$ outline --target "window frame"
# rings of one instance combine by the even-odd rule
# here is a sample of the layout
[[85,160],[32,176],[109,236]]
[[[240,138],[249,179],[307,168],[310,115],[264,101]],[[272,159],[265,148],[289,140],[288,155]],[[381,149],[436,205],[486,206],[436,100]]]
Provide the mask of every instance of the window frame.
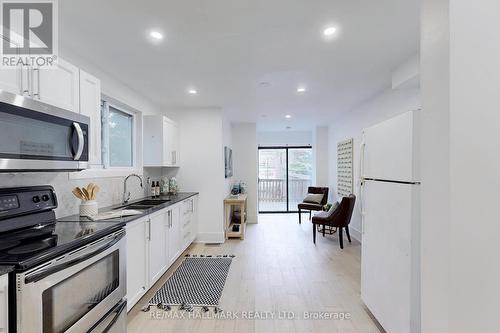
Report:
[[132,117],[132,166],[110,166],[109,143],[109,130],[107,124],[107,117],[108,113],[102,112],[104,108],[101,108],[101,144],[102,164],[104,170],[111,170],[134,171],[138,169],[138,155],[137,138],[138,128],[137,130],[138,123],[137,118],[140,114],[124,106],[103,98],[101,101],[101,105],[107,104],[107,108],[108,112],[110,107],[118,111],[126,114]]

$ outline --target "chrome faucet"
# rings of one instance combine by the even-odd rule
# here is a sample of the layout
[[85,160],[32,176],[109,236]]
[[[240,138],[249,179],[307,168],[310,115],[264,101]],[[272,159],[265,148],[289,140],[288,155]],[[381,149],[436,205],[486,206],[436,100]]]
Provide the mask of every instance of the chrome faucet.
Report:
[[123,203],[127,203],[130,199],[131,193],[129,192],[127,192],[127,180],[131,177],[136,177],[139,179],[140,183],[140,187],[143,188],[143,184],[142,179],[139,175],[135,174],[129,174],[124,180],[124,184],[123,199]]

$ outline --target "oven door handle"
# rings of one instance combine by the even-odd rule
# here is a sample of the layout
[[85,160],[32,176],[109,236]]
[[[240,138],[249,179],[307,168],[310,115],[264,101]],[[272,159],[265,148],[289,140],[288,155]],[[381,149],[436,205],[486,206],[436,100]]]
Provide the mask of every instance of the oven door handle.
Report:
[[25,284],[39,281],[46,277],[65,269],[78,264],[85,261],[102,252],[112,247],[118,242],[125,236],[125,232],[122,232],[115,235],[112,239],[108,241],[102,246],[95,250],[91,252],[69,261],[52,267],[48,267],[40,271],[34,273],[25,277]]
[[115,313],[114,317],[113,318],[105,328],[101,331],[96,331],[94,332],[95,328],[99,326],[102,322],[108,318],[108,316],[106,316],[93,326],[87,333],[105,333],[109,332],[112,327],[113,329],[113,327],[118,320],[125,309],[127,304],[127,302],[123,300],[113,309],[112,308],[111,312],[108,314]]

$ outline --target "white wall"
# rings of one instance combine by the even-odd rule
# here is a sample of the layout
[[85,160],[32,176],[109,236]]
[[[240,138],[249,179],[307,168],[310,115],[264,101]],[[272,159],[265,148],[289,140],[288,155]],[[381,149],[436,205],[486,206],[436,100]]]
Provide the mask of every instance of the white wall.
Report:
[[178,113],[178,120],[180,131],[180,152],[181,166],[177,173],[177,178],[181,191],[192,191],[200,193],[198,204],[199,227],[197,241],[209,243],[224,243],[223,208],[223,200],[227,194],[227,190],[224,175],[224,160],[223,119],[221,110],[200,110],[198,111],[187,111]]
[[500,196],[500,168],[498,91],[500,86],[500,41],[498,37],[500,2],[496,0],[481,1],[481,5],[470,1],[425,0],[422,18],[422,84],[425,133],[422,154],[423,175],[422,286],[423,332],[498,332],[498,301],[500,297],[500,269],[499,263],[500,226],[498,214],[498,204]]
[[256,123],[233,123],[231,133],[233,152],[234,181],[241,181],[246,183],[248,197],[247,201],[248,219],[248,223],[257,223],[258,219],[258,206],[257,201],[258,179],[258,154]]
[[312,131],[259,131],[257,134],[257,142],[259,146],[308,146],[313,144],[313,136]]
[[329,157],[329,128],[326,126],[317,126],[313,132],[314,140],[313,148],[314,164],[314,178],[313,176],[315,186],[325,187],[329,187],[329,168],[330,164]]
[[352,218],[350,226],[353,231],[352,235],[360,241],[361,217],[359,210],[359,189],[357,188],[359,176],[359,166],[361,133],[364,128],[369,127],[383,121],[402,113],[420,108],[420,103],[419,88],[412,88],[403,88],[394,90],[390,89],[380,95],[351,111],[341,118],[332,123],[329,128],[329,134],[330,168],[329,178],[331,198],[338,201],[337,188],[337,143],[350,138],[354,138],[354,194],[358,197]]
[[[449,303],[450,283],[449,268],[449,230],[451,221],[450,214],[450,177],[449,172],[450,138],[449,47],[450,38],[449,33],[449,0],[422,0],[421,49],[421,75],[422,105],[421,120],[422,126],[421,145],[421,255],[421,300],[422,332],[439,333],[464,332],[463,330],[450,330]],[[474,329],[469,332],[482,332]]]
[[[224,116],[223,121],[223,146],[226,147],[232,148],[232,128],[231,123],[228,118]],[[224,186],[226,190],[226,194],[230,194],[232,187],[232,183],[234,178],[232,176],[228,178],[225,178],[225,184]]]

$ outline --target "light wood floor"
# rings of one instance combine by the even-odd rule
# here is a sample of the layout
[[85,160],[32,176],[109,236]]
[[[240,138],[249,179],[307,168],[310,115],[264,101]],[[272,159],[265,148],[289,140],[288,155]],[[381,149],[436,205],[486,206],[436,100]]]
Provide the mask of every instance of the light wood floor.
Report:
[[[169,318],[163,319],[152,318],[155,308],[146,313],[139,311],[167,279],[181,262],[182,256],[152,289],[128,314],[128,333],[144,332],[157,333],[184,332],[217,333],[222,332],[240,333],[247,332],[316,332],[381,332],[365,309],[360,298],[360,244],[354,241],[350,244],[345,240],[344,250],[340,250],[337,236],[318,236],[316,247],[312,242],[312,226],[304,214],[303,223],[299,227],[296,214],[285,215],[260,215],[258,225],[249,225],[245,240],[230,240],[219,246],[199,244],[193,244],[186,252],[194,254],[235,254],[219,306],[225,311],[236,312],[240,319],[244,311],[257,311],[261,314],[274,314],[277,318],[264,320],[239,319],[235,320],[206,318],[196,314],[192,319]],[[328,319],[318,320],[304,319],[303,315],[304,311],[315,312],[326,312],[333,316],[349,315],[349,319]],[[292,321],[278,318],[280,311],[292,312],[296,316]],[[207,316],[214,315],[211,311]]]

